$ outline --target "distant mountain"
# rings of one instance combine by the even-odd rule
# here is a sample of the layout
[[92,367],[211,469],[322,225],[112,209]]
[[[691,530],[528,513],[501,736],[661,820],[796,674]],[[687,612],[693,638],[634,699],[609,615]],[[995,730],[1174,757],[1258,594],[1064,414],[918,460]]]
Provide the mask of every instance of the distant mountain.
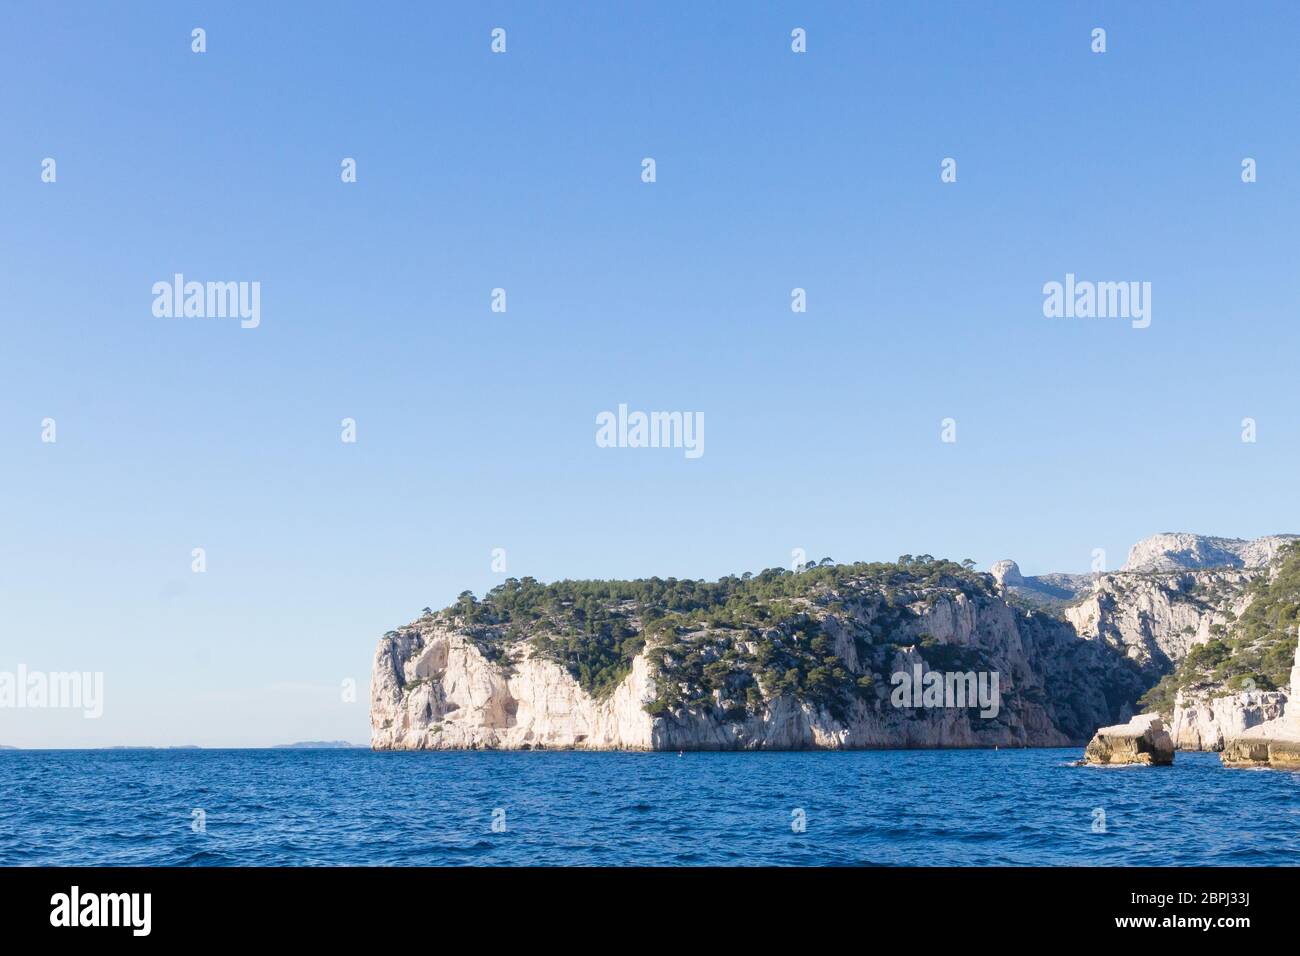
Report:
[[1187,533],[1160,533],[1141,540],[1132,547],[1122,571],[1151,571],[1196,570],[1211,568],[1253,568],[1264,567],[1273,561],[1281,547],[1299,537],[1293,534],[1269,535],[1252,540],[1216,537]]
[[1062,606],[1093,590],[1099,576],[1094,573],[1075,574],[1063,573],[1054,573],[1036,576],[1024,576],[1015,561],[1007,559],[993,563],[990,572],[994,579],[1010,596],[1020,599],[1023,603],[1050,608]]
[[[1292,534],[1270,535],[1251,540],[1184,533],[1160,533],[1142,539],[1131,548],[1121,573],[1148,573],[1221,569],[1261,569],[1271,564],[1285,545],[1300,538]],[[1104,573],[1055,573],[1033,576],[1024,576],[1015,561],[1006,559],[994,563],[989,570],[998,584],[1011,597],[1025,604],[1050,610],[1059,609],[1093,592]]]
[[1013,560],[997,561],[989,571],[1008,601],[1063,617],[1083,639],[1105,642],[1123,653],[1157,683],[1139,701],[1140,706],[1165,716],[1178,749],[1221,750],[1250,728],[1280,719],[1291,696],[1300,701],[1294,666],[1300,617],[1300,535],[1270,535],[1251,540],[1184,533],[1160,533],[1135,543],[1121,571],[1100,574],[1023,576]]
[[[1268,570],[1250,575],[1248,585],[1219,590],[1228,597],[1230,613],[1221,616],[1144,698],[1146,706],[1173,715],[1172,733],[1179,747],[1221,749],[1227,740],[1254,725],[1280,717],[1290,697],[1298,701],[1297,628],[1300,623],[1300,544],[1283,549]],[[1228,570],[1209,574],[1247,576],[1249,572]]]
[[287,744],[277,745],[271,749],[366,749],[367,745],[356,744],[340,740],[333,741],[304,741]]

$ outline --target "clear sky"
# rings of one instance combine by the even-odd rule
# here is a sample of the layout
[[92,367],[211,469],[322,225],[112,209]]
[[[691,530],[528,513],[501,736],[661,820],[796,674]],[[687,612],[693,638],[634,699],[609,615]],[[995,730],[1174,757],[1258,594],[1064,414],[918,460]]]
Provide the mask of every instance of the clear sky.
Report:
[[[1297,529],[1300,162],[1295,3],[671,4],[7,4],[0,29],[0,669],[103,671],[105,714],[0,709],[0,742],[30,747],[135,744],[263,745],[302,739],[368,740],[367,678],[382,632],[497,582],[491,549],[504,547],[511,577],[706,577],[789,564],[793,548],[842,561],[892,559],[901,553],[1019,562],[1026,573],[1087,570],[1095,547],[1116,567],[1137,538],[1168,529],[1247,537]],[[703,413],[706,452],[596,447],[595,416],[618,407]],[[179,272],[191,280],[261,282],[261,321],[154,317],[152,285]],[[1042,285],[1065,278],[1152,283],[1151,321],[1044,318]],[[490,52],[492,28],[507,30],[507,53]],[[807,54],[790,51],[793,28],[807,29]],[[207,53],[191,52],[192,28],[207,29]],[[1092,28],[1107,29],[1107,52],[1090,51]],[[807,289],[807,312],[791,312],[792,288]],[[944,157],[957,160],[957,182],[939,181]],[[356,419],[357,442],[341,442],[341,419]],[[357,183],[341,182],[343,158],[357,160]],[[1257,420],[1257,442],[1241,441],[1243,417]],[[1242,183],[1244,157],[1256,159],[1258,182]],[[957,442],[941,442],[942,419],[955,418]],[[496,287],[507,290],[507,312],[489,309]],[[644,157],[655,158],[657,182],[641,181]],[[195,547],[206,549],[206,573],[190,570]],[[56,182],[41,181],[44,158],[56,159]],[[56,442],[42,442],[43,419],[56,420]]]

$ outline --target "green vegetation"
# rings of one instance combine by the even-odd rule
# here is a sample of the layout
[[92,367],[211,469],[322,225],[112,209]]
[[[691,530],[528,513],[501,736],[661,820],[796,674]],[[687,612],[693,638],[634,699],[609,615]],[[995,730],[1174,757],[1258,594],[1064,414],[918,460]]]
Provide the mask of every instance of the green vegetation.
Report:
[[[657,667],[662,696],[647,709],[656,714],[687,707],[715,707],[736,720],[759,709],[765,697],[786,693],[819,703],[838,717],[854,697],[874,699],[877,690],[871,674],[850,674],[826,625],[831,617],[854,644],[865,670],[892,651],[894,637],[915,614],[912,604],[931,605],[943,595],[958,592],[974,597],[993,595],[991,578],[962,563],[905,555],[896,562],[837,565],[826,558],[797,572],[775,568],[711,582],[654,578],[625,581],[562,581],[544,585],[532,578],[509,579],[478,600],[469,591],[437,616],[467,632],[488,659],[507,664],[507,646],[526,639],[538,653],[564,666],[587,692],[601,697],[610,693],[629,672],[633,658],[648,646],[648,659]],[[921,653],[945,654],[940,644]]]
[[1275,575],[1262,574],[1247,587],[1250,604],[1238,619],[1227,613],[1228,626],[1214,624],[1209,641],[1192,649],[1173,673],[1166,676],[1139,701],[1144,707],[1170,716],[1176,696],[1180,691],[1199,696],[1219,696],[1245,689],[1276,690],[1287,683],[1296,648],[1297,628],[1300,624],[1300,544],[1290,544],[1280,552]]

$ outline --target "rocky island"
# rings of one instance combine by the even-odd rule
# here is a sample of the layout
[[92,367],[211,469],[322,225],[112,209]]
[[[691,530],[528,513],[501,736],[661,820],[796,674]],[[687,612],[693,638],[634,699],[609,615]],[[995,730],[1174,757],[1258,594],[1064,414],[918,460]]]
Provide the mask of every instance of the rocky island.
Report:
[[[376,651],[371,689],[372,748],[383,750],[498,749],[694,750],[1082,746],[1102,727],[1112,730],[1144,710],[1160,716],[1132,740],[1159,733],[1181,749],[1221,749],[1248,730],[1282,715],[1290,675],[1276,663],[1295,654],[1295,616],[1300,607],[1300,554],[1291,535],[1247,541],[1170,533],[1139,542],[1121,572],[1025,577],[1011,560],[984,574],[967,562],[904,555],[897,562],[840,564],[830,561],[704,581],[671,579],[542,582],[510,578],[478,600],[471,592],[384,635]],[[997,689],[994,707],[974,695],[989,682]],[[1130,748],[1163,763],[1164,747]],[[1125,752],[1117,736],[1107,745],[1112,756]],[[907,695],[899,682],[926,686]]]
[[1125,724],[1100,728],[1086,747],[1083,763],[1097,765],[1141,764],[1146,765],[1172,765],[1174,758],[1174,744],[1158,715],[1149,714],[1136,717]]

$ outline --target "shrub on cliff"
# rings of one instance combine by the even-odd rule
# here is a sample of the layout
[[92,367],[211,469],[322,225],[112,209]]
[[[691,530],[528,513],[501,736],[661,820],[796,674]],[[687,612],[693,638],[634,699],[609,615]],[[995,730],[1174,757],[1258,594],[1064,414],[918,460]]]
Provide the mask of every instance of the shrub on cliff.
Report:
[[633,659],[649,644],[666,688],[653,706],[663,712],[680,706],[715,706],[734,716],[756,712],[766,697],[789,693],[838,713],[856,696],[872,696],[837,656],[819,621],[832,611],[850,618],[869,609],[874,625],[852,635],[862,657],[875,642],[884,642],[913,615],[909,603],[934,601],[944,592],[960,592],[970,597],[993,596],[992,578],[967,566],[925,555],[893,563],[821,564],[796,572],[778,568],[722,578],[715,582],[654,578],[625,581],[569,580],[543,584],[530,577],[508,579],[479,600],[466,591],[440,616],[472,633],[481,649],[500,658],[506,645],[525,639],[542,655],[564,666],[588,693],[603,697],[627,675]]

